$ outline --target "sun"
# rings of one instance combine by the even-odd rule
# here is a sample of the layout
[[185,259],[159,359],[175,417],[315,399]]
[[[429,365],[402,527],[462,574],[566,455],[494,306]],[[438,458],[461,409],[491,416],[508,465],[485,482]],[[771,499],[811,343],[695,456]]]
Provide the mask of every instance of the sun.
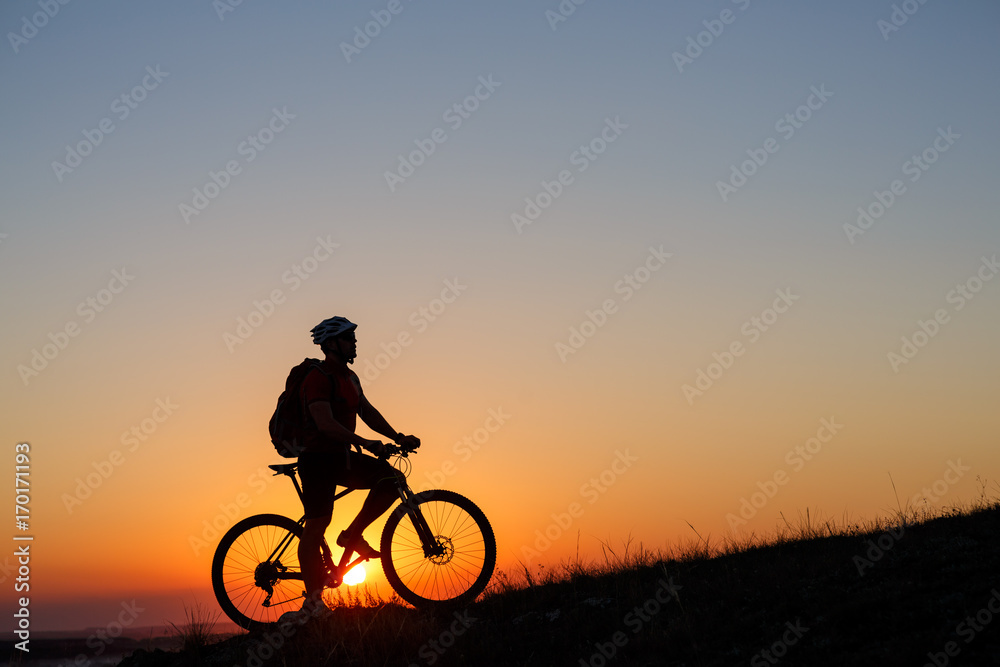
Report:
[[366,577],[366,571],[363,564],[358,564],[345,575],[342,582],[348,585],[356,585],[362,583]]

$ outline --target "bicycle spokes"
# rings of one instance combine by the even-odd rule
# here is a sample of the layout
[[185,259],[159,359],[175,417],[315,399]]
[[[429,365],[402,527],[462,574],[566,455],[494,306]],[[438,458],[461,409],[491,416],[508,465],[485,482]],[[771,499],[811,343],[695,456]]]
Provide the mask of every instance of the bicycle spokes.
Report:
[[[391,514],[381,534],[381,564],[390,585],[404,600],[416,606],[471,603],[486,587],[496,565],[496,540],[488,519],[476,505],[460,494],[443,490],[414,494],[402,480],[398,491],[403,502]],[[212,565],[213,590],[224,612],[242,628],[259,630],[278,620],[286,605],[304,598],[303,577],[298,560],[298,548],[304,529],[304,518],[297,521],[277,514],[262,514],[243,519],[226,532],[216,549]],[[367,559],[344,551],[339,563],[335,562],[328,543],[324,541],[320,551],[322,566],[326,573],[325,587],[334,588],[343,583],[345,575]],[[348,488],[335,496],[340,497],[353,490]]]
[[470,602],[482,592],[495,566],[496,545],[491,526],[479,508],[461,495],[446,491],[436,491],[432,494],[416,496],[413,502],[400,506],[387,523],[382,539],[382,563],[388,580],[404,599],[414,605],[451,601]]
[[241,627],[250,628],[276,621],[288,605],[303,598],[302,574],[299,569],[297,550],[301,527],[292,520],[276,515],[260,515],[242,520],[224,536],[213,560],[212,579],[216,596],[227,615]]

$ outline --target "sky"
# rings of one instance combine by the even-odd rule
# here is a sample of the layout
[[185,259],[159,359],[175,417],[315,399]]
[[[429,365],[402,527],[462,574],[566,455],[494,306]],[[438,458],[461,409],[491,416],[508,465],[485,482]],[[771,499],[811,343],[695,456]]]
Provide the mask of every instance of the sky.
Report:
[[[475,500],[496,529],[500,569],[553,570],[570,558],[601,560],[602,544],[669,550],[704,536],[713,541],[768,532],[806,515],[843,522],[871,519],[904,506],[938,509],[1000,492],[996,378],[1000,367],[999,193],[995,185],[1000,99],[997,3],[687,1],[674,3],[586,1],[279,3],[221,1],[95,3],[13,0],[1,8],[0,309],[3,313],[0,441],[14,466],[18,442],[30,445],[29,530],[12,527],[0,578],[13,605],[15,536],[30,535],[32,629],[104,627],[132,600],[140,607],[139,626],[183,620],[183,606],[213,605],[209,565],[219,534],[245,515],[302,511],[286,479],[271,477],[265,466],[279,462],[265,429],[289,368],[318,352],[307,332],[327,316],[344,315],[359,324],[357,371],[368,397],[396,429],[422,438],[410,480],[414,488],[447,487]],[[345,526],[361,502],[353,497],[338,504],[331,532]],[[377,544],[380,521],[365,534]]]

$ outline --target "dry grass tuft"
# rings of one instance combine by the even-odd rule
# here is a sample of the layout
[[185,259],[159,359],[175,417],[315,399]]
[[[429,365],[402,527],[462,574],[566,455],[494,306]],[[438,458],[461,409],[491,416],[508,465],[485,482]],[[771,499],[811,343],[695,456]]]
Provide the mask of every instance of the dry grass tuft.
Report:
[[212,632],[221,615],[221,611],[211,612],[199,603],[195,603],[192,607],[184,606],[185,622],[180,625],[170,622],[173,636],[178,640],[182,652],[197,655],[206,647],[213,642],[214,636]]

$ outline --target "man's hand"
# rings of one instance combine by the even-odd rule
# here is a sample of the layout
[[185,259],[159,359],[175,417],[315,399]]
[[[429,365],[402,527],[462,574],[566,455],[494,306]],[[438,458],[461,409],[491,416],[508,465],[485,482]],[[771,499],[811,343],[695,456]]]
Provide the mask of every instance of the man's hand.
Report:
[[385,449],[385,445],[381,441],[377,440],[366,440],[363,446],[364,448],[377,456],[384,454]]
[[416,449],[420,447],[420,440],[416,436],[400,434],[398,438],[395,442],[402,447],[408,449]]

